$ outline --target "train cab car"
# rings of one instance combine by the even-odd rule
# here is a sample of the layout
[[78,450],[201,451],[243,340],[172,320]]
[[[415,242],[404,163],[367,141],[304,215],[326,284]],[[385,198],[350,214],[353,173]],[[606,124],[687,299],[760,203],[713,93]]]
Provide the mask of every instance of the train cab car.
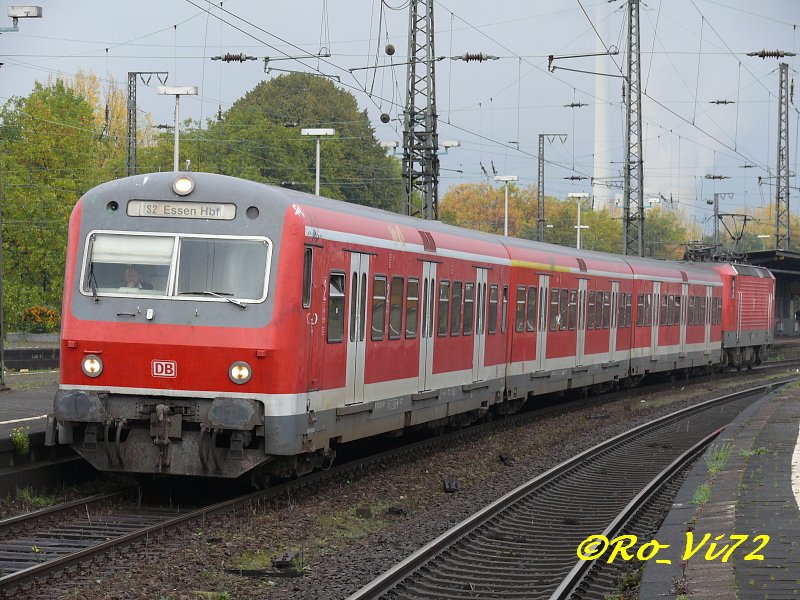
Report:
[[770,271],[762,267],[738,264],[716,263],[712,267],[722,278],[722,306],[720,307],[724,353],[722,366],[729,365],[739,368],[756,365],[766,358],[768,347],[773,338],[775,279]]
[[223,176],[200,173],[164,173],[137,176],[108,183],[87,192],[75,206],[70,222],[61,339],[61,375],[48,442],[69,444],[99,470],[235,477],[245,473],[291,475],[306,472],[331,460],[335,443],[415,426],[475,420],[504,398],[509,290],[509,259],[497,237]]

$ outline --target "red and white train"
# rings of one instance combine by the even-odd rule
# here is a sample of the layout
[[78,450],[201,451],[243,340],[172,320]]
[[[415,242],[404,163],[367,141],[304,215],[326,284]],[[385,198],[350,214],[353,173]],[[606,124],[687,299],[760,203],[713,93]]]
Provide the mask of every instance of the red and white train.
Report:
[[584,251],[476,232],[219,175],[200,173],[162,173],[136,176],[107,183],[87,192],[76,205],[70,221],[61,346],[61,380],[48,433],[49,443],[69,444],[99,470],[234,477],[247,473],[287,475],[306,472],[331,460],[337,443],[422,425],[469,422],[492,410],[507,412],[540,395],[561,390],[635,384],[648,373],[749,365],[761,361],[773,332],[774,277],[764,268],[735,264],[662,261]]

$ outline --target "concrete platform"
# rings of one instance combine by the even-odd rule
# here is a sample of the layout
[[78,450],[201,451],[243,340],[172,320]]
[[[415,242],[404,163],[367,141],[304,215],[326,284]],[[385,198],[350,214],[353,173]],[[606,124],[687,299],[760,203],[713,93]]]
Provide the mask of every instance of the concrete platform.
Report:
[[11,390],[0,392],[0,441],[8,438],[13,427],[30,427],[29,433],[44,432],[46,423],[46,414],[53,412],[53,401],[57,388],[57,372],[49,377],[43,377],[39,374],[27,376],[23,374],[7,375],[6,381]]
[[[729,425],[710,449],[730,450],[727,462],[716,474],[711,475],[708,460],[699,459],[676,497],[671,511],[653,539],[671,546],[660,552],[657,558],[670,560],[658,564],[654,559],[647,563],[641,581],[639,598],[675,598],[683,593],[691,599],[783,599],[800,598],[800,452],[798,448],[798,431],[800,427],[800,385],[780,390],[750,406]],[[710,485],[710,500],[701,504],[702,484]],[[730,538],[734,533],[748,538],[725,556],[739,538]],[[686,549],[689,536],[696,551],[690,556]],[[700,545],[707,533],[711,535]]]

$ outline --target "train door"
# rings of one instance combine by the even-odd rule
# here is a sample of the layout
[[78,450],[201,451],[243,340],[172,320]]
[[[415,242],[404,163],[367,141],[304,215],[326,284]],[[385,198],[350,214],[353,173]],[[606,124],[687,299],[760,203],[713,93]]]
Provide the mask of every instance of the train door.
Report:
[[486,293],[488,273],[487,269],[477,267],[476,274],[475,305],[475,329],[473,353],[473,381],[479,381],[483,380],[484,376],[485,341]]
[[581,366],[584,364],[585,346],[585,322],[587,279],[579,279],[578,298],[577,340],[577,366]]
[[420,331],[420,346],[418,380],[418,387],[419,391],[431,390],[432,378],[434,331],[434,305],[436,297],[436,263],[423,262],[422,301],[422,315]]
[[549,287],[550,275],[539,275],[539,301],[538,305],[539,311],[536,348],[536,371],[544,371],[546,363],[547,338],[548,324],[547,313],[549,305]]
[[[705,310],[703,318],[705,319],[704,330],[704,354],[710,354],[711,325],[710,312],[711,314],[712,291],[712,286],[706,286]],[[741,318],[737,318],[737,328],[740,326]],[[741,297],[737,303],[741,312]],[[737,342],[738,340],[738,329],[737,331]]]
[[321,281],[323,271],[318,263],[323,262],[318,260],[321,254],[318,249],[307,245],[304,250],[304,259],[302,305],[305,312],[305,316],[309,337],[309,346],[307,388],[309,392],[320,389],[323,346],[323,337],[317,334],[317,325],[319,321],[319,305],[320,299],[315,291],[319,288],[313,283]]
[[658,360],[659,326],[659,319],[660,313],[659,309],[660,305],[660,292],[661,282],[655,281],[653,284],[652,307],[651,305],[652,315],[651,337],[650,360]]
[[619,287],[619,282],[612,282],[611,301],[610,329],[609,338],[609,361],[613,362],[617,360],[617,332],[619,325],[619,306],[620,302]]
[[681,302],[679,313],[680,344],[679,357],[686,357],[686,335],[687,321],[686,314],[688,303],[688,283],[682,283]]
[[364,399],[364,385],[366,312],[367,298],[367,286],[369,271],[370,254],[351,253],[349,301],[348,311],[349,319],[349,333],[347,345],[347,360],[345,404],[361,403]]

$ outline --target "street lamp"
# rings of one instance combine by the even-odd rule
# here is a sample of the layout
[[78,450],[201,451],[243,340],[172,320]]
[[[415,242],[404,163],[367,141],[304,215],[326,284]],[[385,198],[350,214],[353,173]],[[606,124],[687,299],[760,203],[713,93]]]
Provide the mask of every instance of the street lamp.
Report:
[[[4,273],[2,243],[2,219],[0,215],[0,390],[8,390],[5,384],[4,363],[4,338],[5,334],[3,304],[3,277]],[[0,33],[13,32],[18,32],[18,20],[21,18],[42,18],[42,8],[38,6],[9,6],[7,9],[7,15],[12,18],[13,27],[0,27]]]
[[581,250],[581,229],[589,229],[589,226],[581,225],[581,209],[583,200],[590,197],[589,193],[583,192],[577,193],[569,193],[567,198],[576,199],[577,201],[577,225],[575,226],[576,230],[576,249]]
[[518,181],[518,176],[514,175],[507,175],[505,176],[494,176],[494,181],[504,182],[505,186],[504,218],[504,236],[508,237],[508,183],[511,182]]
[[329,128],[305,128],[301,130],[301,135],[308,136],[312,136],[316,137],[316,172],[315,195],[319,195],[320,191],[320,140],[322,136],[331,136],[335,135],[335,129]]
[[178,172],[179,156],[179,114],[180,96],[185,95],[198,95],[198,86],[158,86],[158,93],[162,95],[175,95],[174,130],[174,153],[173,170]]
[[9,6],[7,9],[7,15],[12,18],[13,26],[0,28],[0,33],[13,32],[18,32],[18,20],[21,18],[42,18],[42,8],[39,6]]

